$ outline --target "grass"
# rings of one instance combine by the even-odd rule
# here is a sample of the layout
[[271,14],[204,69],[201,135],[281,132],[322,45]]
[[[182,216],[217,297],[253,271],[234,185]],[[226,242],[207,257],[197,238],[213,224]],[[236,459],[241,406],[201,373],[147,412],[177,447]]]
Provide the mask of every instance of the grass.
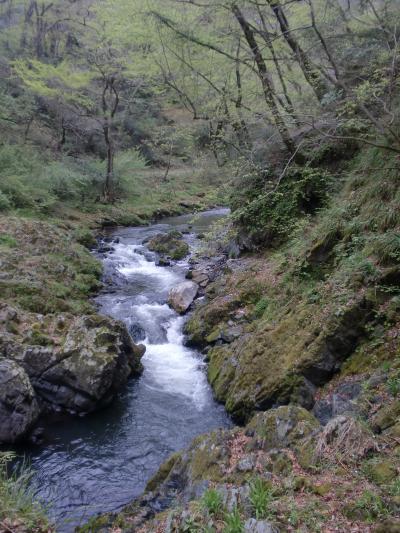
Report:
[[270,504],[273,498],[270,487],[262,478],[257,478],[250,483],[250,495],[249,499],[257,519],[258,520],[264,519],[268,517],[270,513]]
[[244,527],[239,511],[236,506],[230,513],[226,513],[224,522],[225,522],[223,533],[244,533]]
[[222,496],[217,490],[213,489],[208,489],[204,494],[201,502],[204,509],[206,509],[211,516],[218,516],[222,511],[223,505]]
[[17,531],[19,526],[23,526],[23,531],[34,533],[41,533],[53,531],[46,516],[44,508],[34,499],[34,495],[29,486],[31,478],[31,473],[28,467],[22,468],[19,472],[9,475],[8,470],[8,466],[14,457],[12,453],[0,453],[0,516],[1,526],[5,528],[5,531]]
[[9,235],[5,234],[1,235],[0,236],[0,246],[6,246],[4,247],[14,248],[17,246],[17,242],[16,239]]

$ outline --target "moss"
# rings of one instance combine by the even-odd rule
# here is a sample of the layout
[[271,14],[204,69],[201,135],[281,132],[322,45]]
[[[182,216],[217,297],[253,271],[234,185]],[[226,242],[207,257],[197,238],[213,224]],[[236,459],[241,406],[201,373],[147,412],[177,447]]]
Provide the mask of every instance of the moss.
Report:
[[233,360],[229,358],[229,348],[224,346],[216,347],[209,351],[208,355],[209,359],[208,370],[208,379],[213,388],[216,399],[221,402],[225,401],[228,395],[232,380],[235,375],[235,368]]
[[77,242],[82,245],[89,249],[91,249],[95,247],[97,243],[96,239],[92,231],[88,229],[84,228],[80,228],[74,232],[74,237]]
[[400,398],[399,400],[395,400],[389,404],[382,407],[372,419],[372,426],[375,431],[382,431],[387,429],[395,425],[398,421],[400,417]]
[[379,485],[386,485],[393,481],[393,480],[397,478],[397,469],[393,463],[389,460],[375,460],[375,459],[364,464],[364,470],[371,481]]
[[150,240],[148,244],[148,248],[152,251],[159,253],[161,255],[170,257],[175,260],[180,260],[187,256],[189,252],[189,247],[187,243],[182,240],[182,234],[176,231],[173,231],[167,234],[159,234],[155,236]]
[[295,406],[284,406],[274,409],[255,415],[246,427],[249,431],[254,431],[256,435],[263,439],[263,445],[264,449],[268,449],[288,447],[293,447],[301,442],[305,442],[305,438],[310,436],[320,429],[320,424],[313,415],[303,408]]
[[310,490],[315,494],[319,496],[324,496],[328,494],[332,489],[332,483],[328,482],[322,482],[324,483],[319,483],[313,484],[310,486]]
[[365,522],[376,522],[376,520],[384,518],[389,514],[389,510],[386,504],[379,494],[369,490],[366,490],[357,500],[346,503],[343,508],[343,514],[352,520],[359,520]]
[[32,329],[30,336],[27,339],[28,342],[34,345],[47,346],[54,344],[54,341],[47,335],[41,332],[36,329]]
[[214,343],[219,339],[221,334],[221,330],[220,327],[218,327],[214,329],[206,338],[207,343],[210,344]]
[[228,459],[226,455],[226,444],[228,433],[223,431],[215,431],[205,436],[201,436],[194,440],[191,447],[189,469],[189,474],[191,482],[205,479],[216,482],[226,481],[228,478],[226,474],[227,464],[224,462]]
[[171,471],[176,463],[181,457],[180,453],[175,453],[168,458],[161,466],[156,473],[148,482],[146,486],[146,492],[150,491],[154,491],[158,487],[167,479]]

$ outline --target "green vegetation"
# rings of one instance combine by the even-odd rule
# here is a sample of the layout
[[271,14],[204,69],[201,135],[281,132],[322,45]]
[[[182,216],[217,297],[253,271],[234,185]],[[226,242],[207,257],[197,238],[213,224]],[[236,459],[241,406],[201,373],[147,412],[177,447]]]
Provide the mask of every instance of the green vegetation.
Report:
[[244,533],[244,527],[239,511],[236,506],[230,513],[226,513],[224,521],[225,522],[224,529],[223,528],[224,533]]
[[204,494],[202,500],[202,504],[207,511],[208,511],[211,516],[217,516],[221,513],[223,505],[221,494],[217,490],[213,489],[208,489]]
[[22,527],[21,531],[29,531],[37,533],[48,533],[52,530],[45,516],[45,510],[39,503],[34,500],[34,495],[29,487],[30,476],[31,476],[29,469],[25,466],[21,471],[11,474],[9,472],[9,466],[14,457],[11,453],[2,452],[0,455],[0,519],[2,527],[6,530],[13,531],[19,531]]
[[268,517],[270,511],[269,506],[272,499],[271,487],[266,483],[266,481],[260,478],[256,478],[250,485],[250,496],[249,498],[257,519],[264,519]]

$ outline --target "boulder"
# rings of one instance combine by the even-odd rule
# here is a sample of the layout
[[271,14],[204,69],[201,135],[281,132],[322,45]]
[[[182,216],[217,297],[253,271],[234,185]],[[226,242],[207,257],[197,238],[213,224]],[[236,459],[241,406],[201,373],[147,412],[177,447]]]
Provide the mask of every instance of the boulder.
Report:
[[51,405],[74,412],[86,413],[108,403],[126,382],[131,375],[139,374],[142,369],[140,360],[145,350],[144,346],[134,344],[123,323],[104,317],[94,315],[81,317],[73,320],[66,335],[63,345],[57,350],[51,346],[31,346],[26,348],[19,362],[25,369],[38,395]]
[[198,270],[194,269],[196,270],[191,271],[191,280],[193,281],[199,285],[204,288],[207,286],[210,280],[208,274],[203,270]]
[[296,445],[299,441],[316,433],[320,430],[320,425],[316,418],[304,408],[293,405],[283,406],[264,412],[256,414],[246,427],[247,430],[262,439],[262,447],[266,450],[285,448],[291,448]]
[[2,358],[0,361],[0,443],[13,443],[27,434],[37,420],[39,413],[39,408],[36,399],[34,390],[24,369],[15,362]]
[[189,252],[189,246],[183,239],[183,235],[177,231],[172,231],[167,234],[160,233],[151,238],[147,244],[149,250],[156,252],[163,257],[169,257],[174,260],[180,260],[187,256]]
[[171,307],[176,311],[182,314],[186,312],[194,300],[197,294],[198,290],[198,285],[191,281],[185,281],[180,284],[176,287],[172,289],[169,294],[168,302]]

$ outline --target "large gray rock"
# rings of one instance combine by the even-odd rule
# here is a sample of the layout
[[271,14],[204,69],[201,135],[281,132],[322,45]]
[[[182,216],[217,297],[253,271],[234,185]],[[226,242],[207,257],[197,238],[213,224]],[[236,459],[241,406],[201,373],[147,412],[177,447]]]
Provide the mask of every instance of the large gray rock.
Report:
[[194,300],[197,294],[198,290],[198,285],[191,281],[185,281],[180,284],[174,288],[170,290],[168,301],[171,307],[177,312],[182,314],[186,312]]
[[108,403],[126,382],[131,375],[139,374],[142,369],[140,360],[145,350],[144,346],[134,344],[124,325],[120,322],[99,316],[86,316],[74,320],[66,333],[65,340],[61,348],[35,346],[27,347],[19,363],[25,368],[38,395],[49,403],[59,408],[81,413],[89,412]]
[[37,419],[39,414],[39,408],[36,400],[35,393],[28,377],[24,369],[15,362],[2,358],[0,361],[0,443],[13,443],[28,433]]

